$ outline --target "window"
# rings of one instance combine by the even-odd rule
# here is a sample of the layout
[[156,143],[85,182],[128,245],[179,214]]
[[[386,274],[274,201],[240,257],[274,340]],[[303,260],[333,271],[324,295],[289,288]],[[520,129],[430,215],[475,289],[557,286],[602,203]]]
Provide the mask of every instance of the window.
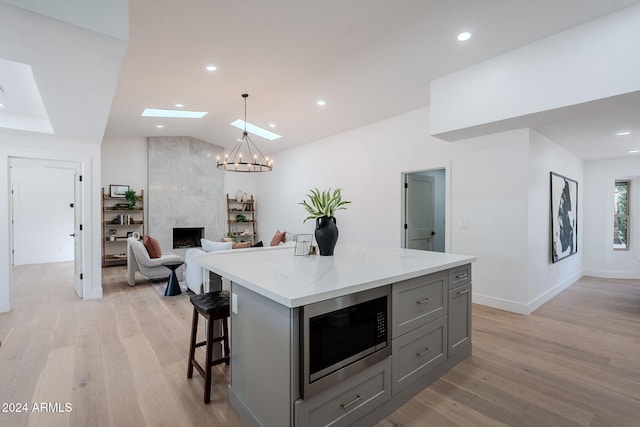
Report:
[[630,181],[621,181],[615,181],[614,204],[615,202],[614,213],[614,225],[613,248],[616,249],[629,249],[629,243],[628,239],[629,235],[629,193]]

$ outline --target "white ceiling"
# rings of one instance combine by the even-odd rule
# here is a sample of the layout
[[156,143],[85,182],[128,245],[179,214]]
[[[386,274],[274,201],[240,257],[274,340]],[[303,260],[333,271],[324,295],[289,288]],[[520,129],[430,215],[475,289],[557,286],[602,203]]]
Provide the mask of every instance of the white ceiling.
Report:
[[[248,92],[247,121],[282,134],[282,139],[270,142],[258,137],[253,138],[267,155],[426,106],[429,102],[429,81],[507,51],[638,2],[634,0],[348,0],[328,0],[314,3],[295,0],[246,0],[224,1],[198,0],[130,0],[130,41],[121,72],[105,133],[109,137],[189,135],[225,147],[231,147],[242,133],[228,124],[243,115],[242,93]],[[621,126],[624,118],[632,126],[640,104],[637,97],[629,95],[574,108],[549,117],[535,126],[537,130],[584,159],[626,156],[626,147],[615,152],[611,132]],[[139,116],[145,108],[171,109],[176,102],[184,103],[184,109],[210,112],[202,119],[158,119]],[[466,43],[456,41],[456,35],[463,30],[471,31],[474,37]],[[207,72],[204,68],[208,64],[217,65],[217,72]],[[326,106],[320,108],[314,103],[319,99],[326,99]],[[635,138],[632,134],[627,140],[629,148]],[[270,129],[268,123],[275,123],[278,127]]]

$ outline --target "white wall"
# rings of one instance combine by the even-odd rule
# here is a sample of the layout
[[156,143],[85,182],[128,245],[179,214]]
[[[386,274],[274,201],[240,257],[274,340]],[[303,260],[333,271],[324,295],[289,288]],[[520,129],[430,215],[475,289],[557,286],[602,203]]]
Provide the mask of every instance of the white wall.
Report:
[[640,33],[637,29],[640,18],[640,5],[635,5],[575,27],[453,73],[431,82],[432,134],[452,140],[464,135],[499,132],[523,126],[522,122],[510,123],[510,119],[640,90],[640,57],[635,54],[640,43]]
[[[585,162],[584,208],[587,213],[584,220],[584,228],[590,232],[585,234],[584,243],[585,252],[584,261],[585,274],[598,277],[615,278],[640,279],[640,226],[638,222],[640,218],[640,157],[633,157],[602,161]],[[630,213],[631,213],[629,250],[612,250],[614,207],[614,185],[616,179],[632,179],[630,196],[631,200]]]
[[525,129],[498,134],[475,138],[452,144],[456,149],[456,156],[452,162],[452,191],[451,195],[452,211],[452,241],[451,252],[476,255],[478,260],[473,267],[473,302],[518,312],[525,312],[522,308],[527,300],[526,278],[527,261],[527,205],[529,132]]
[[141,190],[145,190],[145,198],[144,202],[145,214],[145,224],[148,224],[148,142],[146,137],[109,137],[104,139],[101,145],[101,185],[105,192],[109,192],[109,185],[129,185],[131,189],[136,190],[137,194],[141,194]]
[[261,210],[259,227],[262,235],[272,234],[276,229],[312,233],[313,223],[302,224],[306,211],[298,204],[310,188],[342,188],[344,198],[352,201],[347,210],[336,214],[340,233],[339,244],[352,242],[397,247],[401,244],[401,207],[402,173],[429,169],[450,168],[450,208],[451,239],[450,252],[476,255],[478,260],[473,267],[474,301],[519,312],[527,312],[527,304],[530,300],[526,279],[528,247],[529,130],[521,130],[476,138],[453,144],[429,137],[429,109],[422,109],[277,154],[277,167],[260,181]]
[[479,260],[473,265],[474,302],[525,314],[530,312],[581,276],[582,252],[553,266],[549,257],[549,170],[583,181],[582,162],[549,140],[527,129],[523,129],[448,143],[429,136],[429,109],[422,109],[279,153],[277,167],[260,181],[259,191],[262,199],[259,228],[262,235],[271,235],[276,229],[312,233],[313,223],[301,224],[307,214],[299,203],[310,188],[343,188],[343,198],[352,201],[347,210],[336,214],[340,232],[339,243],[358,243],[397,247],[401,246],[401,215],[402,173],[441,168],[448,170],[450,211],[446,219],[451,234],[449,252],[475,255]]
[[[567,151],[535,131],[531,131],[528,197],[529,206],[528,213],[528,279],[526,307],[527,311],[531,312],[579,279],[583,274],[584,244],[585,228],[583,224],[585,213],[583,198],[584,190],[587,186],[584,179],[583,162]],[[578,249],[577,253],[556,263],[551,263],[550,246],[550,171],[578,181]],[[600,227],[587,229],[594,232]]]
[[14,265],[69,261],[74,260],[74,240],[70,235],[74,230],[74,181],[75,165],[64,162],[47,162],[31,160],[23,161],[16,160],[12,164],[11,170],[12,174],[11,178],[13,193]]

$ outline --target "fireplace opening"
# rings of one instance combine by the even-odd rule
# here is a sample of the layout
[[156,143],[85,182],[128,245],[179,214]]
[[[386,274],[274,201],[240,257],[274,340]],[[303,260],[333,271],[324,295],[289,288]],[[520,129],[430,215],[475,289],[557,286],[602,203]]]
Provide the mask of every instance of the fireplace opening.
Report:
[[201,243],[200,239],[204,238],[204,227],[192,227],[188,228],[173,228],[173,249],[184,248],[201,247]]

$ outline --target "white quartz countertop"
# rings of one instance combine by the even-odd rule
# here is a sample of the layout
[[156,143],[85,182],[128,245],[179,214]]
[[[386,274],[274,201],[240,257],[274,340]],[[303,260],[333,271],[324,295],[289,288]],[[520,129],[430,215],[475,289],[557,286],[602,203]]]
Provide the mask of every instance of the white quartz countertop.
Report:
[[335,249],[334,256],[294,256],[293,247],[277,250],[236,251],[221,253],[212,252],[197,257],[195,261],[201,266],[280,304],[292,308],[369,289],[474,262],[476,257],[470,256],[397,248],[338,244]]

